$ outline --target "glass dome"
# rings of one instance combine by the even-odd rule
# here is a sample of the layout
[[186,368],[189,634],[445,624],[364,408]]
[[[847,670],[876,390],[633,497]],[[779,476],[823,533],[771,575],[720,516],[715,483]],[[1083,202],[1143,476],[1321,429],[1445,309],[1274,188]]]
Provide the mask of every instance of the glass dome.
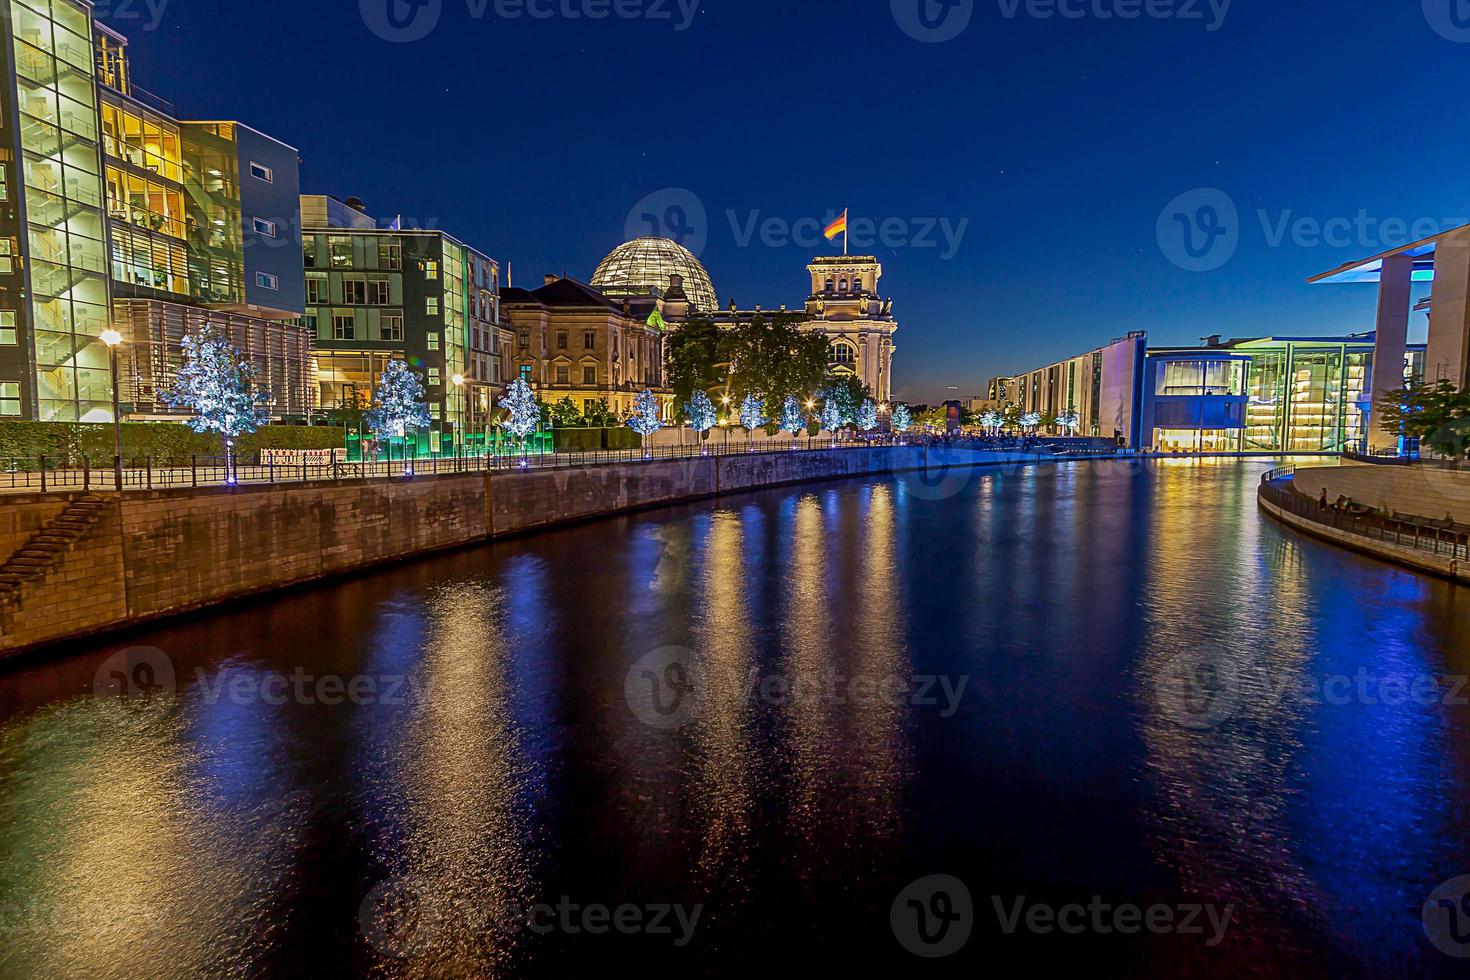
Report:
[[718,308],[717,295],[707,272],[697,258],[688,250],[670,239],[645,237],[622,244],[605,258],[594,274],[591,283],[594,287],[640,287],[655,288],[665,295],[670,287],[670,275],[682,275],[684,289],[692,305],[706,313],[714,313]]

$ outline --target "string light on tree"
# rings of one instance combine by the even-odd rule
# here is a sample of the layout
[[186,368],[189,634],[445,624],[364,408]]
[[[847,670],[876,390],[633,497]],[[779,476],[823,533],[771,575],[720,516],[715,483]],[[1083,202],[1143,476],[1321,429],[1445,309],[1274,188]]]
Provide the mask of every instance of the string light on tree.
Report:
[[521,468],[529,468],[529,458],[526,448],[527,440],[539,427],[541,420],[541,404],[524,378],[517,378],[511,385],[505,397],[502,401],[502,406],[510,413],[506,425],[507,430],[522,443],[522,453]]
[[254,432],[268,421],[267,407],[272,400],[269,394],[255,391],[255,373],[253,367],[240,351],[212,326],[206,325],[195,333],[186,335],[182,341],[184,361],[172,389],[163,398],[171,407],[187,409],[194,414],[187,424],[195,433],[218,432],[225,438],[226,483],[233,486],[237,483],[234,455],[235,440],[240,436]]
[[695,392],[691,399],[685,406],[685,411],[690,420],[691,426],[700,437],[701,453],[708,454],[707,434],[717,426],[717,414],[713,404],[706,392],[701,390]]
[[879,423],[877,405],[871,400],[866,400],[858,407],[856,422],[859,429],[864,432],[871,432],[877,428]]
[[784,401],[780,426],[783,431],[790,433],[793,437],[793,449],[799,448],[799,434],[808,428],[808,421],[801,401],[793,395],[788,395]]
[[1034,429],[1039,426],[1042,420],[1042,413],[1034,412],[1022,414],[1020,424],[1023,429]]
[[821,416],[821,426],[823,430],[832,434],[834,438],[832,445],[836,446],[836,436],[845,424],[845,421],[842,410],[836,399],[829,398],[824,405]]
[[[379,378],[374,394],[374,405],[364,416],[369,428],[380,437],[391,439],[404,439],[410,430],[430,426],[431,417],[424,399],[424,389],[419,376],[402,359],[393,359],[388,362]],[[406,465],[406,473],[411,476],[413,469],[411,460]]]
[[[740,410],[740,424],[747,432],[747,439],[752,441],[754,431],[767,423],[764,401],[752,394],[745,397],[742,402]],[[754,443],[747,443],[749,448]]]
[[907,433],[912,426],[912,418],[911,411],[906,404],[898,404],[893,408],[891,423],[893,430],[900,435]]
[[644,439],[644,459],[652,459],[652,448],[647,440],[662,428],[659,403],[650,390],[644,389],[636,399],[634,412],[626,424]]

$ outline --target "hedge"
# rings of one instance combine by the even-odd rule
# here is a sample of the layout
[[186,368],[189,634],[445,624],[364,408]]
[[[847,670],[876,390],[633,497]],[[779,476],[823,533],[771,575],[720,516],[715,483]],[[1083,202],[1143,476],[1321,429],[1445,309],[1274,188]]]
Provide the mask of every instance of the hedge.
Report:
[[578,452],[638,449],[642,447],[641,437],[630,428],[562,428],[553,431],[555,450],[565,452]]
[[[76,464],[84,457],[94,460],[109,460],[114,454],[114,427],[110,424],[3,421],[0,425],[0,459],[29,459],[42,456]],[[193,455],[220,455],[223,451],[222,439],[216,434],[195,433],[181,422],[123,423],[123,456],[130,459],[148,457],[160,462],[186,461]],[[344,430],[334,427],[267,426],[237,441],[237,453],[243,456],[253,455],[261,449],[333,449],[344,447]]]

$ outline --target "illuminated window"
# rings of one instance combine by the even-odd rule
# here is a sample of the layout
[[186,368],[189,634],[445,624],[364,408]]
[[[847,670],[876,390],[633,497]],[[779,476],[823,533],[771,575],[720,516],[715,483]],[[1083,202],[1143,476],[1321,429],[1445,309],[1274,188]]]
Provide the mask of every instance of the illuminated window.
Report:
[[17,417],[21,416],[20,387],[18,382],[0,382],[0,417]]
[[279,280],[277,276],[259,271],[256,275],[256,285],[261,288],[271,290],[279,290]]
[[533,379],[533,365],[526,364],[520,366],[520,372],[521,380],[530,385]]
[[12,274],[14,270],[12,247],[12,239],[0,239],[0,274]]
[[850,366],[856,363],[857,359],[857,355],[856,348],[849,343],[845,342],[839,342],[833,345],[833,362],[840,365]]
[[441,349],[441,336],[437,333],[429,333],[426,338],[428,351],[437,351]]
[[428,297],[426,300],[426,314],[430,316],[438,316],[440,313],[439,298],[435,297]]
[[17,313],[13,311],[0,311],[0,346],[13,346],[17,344]]
[[439,267],[436,261],[429,260],[422,264],[425,280],[437,280],[439,277]]
[[428,368],[428,382],[431,387],[437,387],[441,385],[441,378],[440,369],[436,368]]
[[351,237],[331,236],[328,240],[330,263],[333,268],[344,268],[353,266],[353,254],[352,241]]

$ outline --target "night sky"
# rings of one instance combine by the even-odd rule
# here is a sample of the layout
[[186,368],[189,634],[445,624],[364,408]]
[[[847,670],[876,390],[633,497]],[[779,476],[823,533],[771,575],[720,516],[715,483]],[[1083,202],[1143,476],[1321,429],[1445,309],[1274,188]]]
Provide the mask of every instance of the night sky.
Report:
[[[1131,0],[1062,0],[1083,18],[1034,17],[1011,0],[925,0],[936,34],[926,35],[913,0],[708,0],[687,24],[679,0],[619,0],[649,17],[569,20],[560,8],[596,9],[597,0],[531,0],[556,14],[549,19],[497,17],[496,0],[436,0],[401,22],[425,39],[387,42],[386,0],[167,0],[102,0],[100,18],[132,38],[134,82],[175,102],[185,118],[236,118],[301,149],[305,191],[361,196],[375,215],[440,226],[512,266],[518,286],[563,269],[583,280],[624,236],[636,204],[652,193],[658,215],[682,200],[665,189],[689,189],[708,218],[673,222],[709,268],[722,302],[800,305],[808,291],[805,262],[832,251],[746,230],[771,217],[805,235],[835,210],[889,225],[884,241],[873,244],[902,325],[896,371],[900,396],[917,401],[977,393],[989,376],[1036,367],[1141,328],[1158,344],[1196,343],[1200,337],[1353,332],[1373,329],[1373,286],[1306,286],[1307,277],[1469,217],[1466,123],[1458,105],[1470,83],[1470,29],[1450,17],[1455,0],[1235,0],[1221,18],[1219,0],[1153,0],[1181,17],[1100,18]],[[1222,190],[1239,218],[1198,194],[1165,213],[1177,196],[1202,188]],[[1313,231],[1333,218],[1355,223],[1318,242]],[[1184,226],[1196,236],[1197,260],[1182,249]],[[952,249],[941,228],[964,232]]]

